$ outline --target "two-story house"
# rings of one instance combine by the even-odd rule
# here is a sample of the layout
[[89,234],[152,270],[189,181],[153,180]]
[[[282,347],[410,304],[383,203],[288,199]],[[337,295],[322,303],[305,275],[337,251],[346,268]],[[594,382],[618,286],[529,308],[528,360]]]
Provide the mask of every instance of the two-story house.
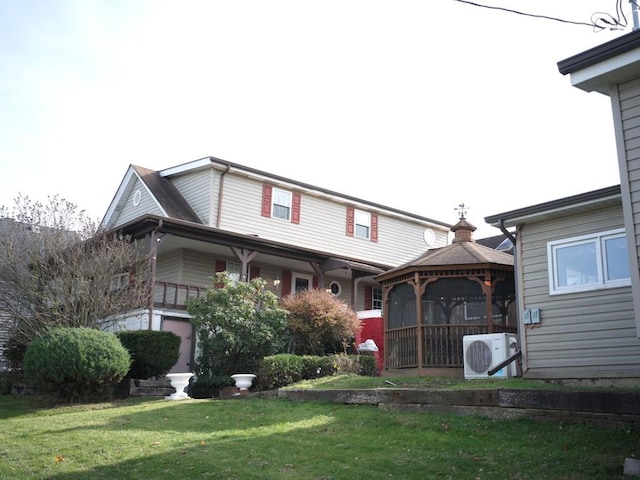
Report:
[[226,271],[239,280],[259,277],[267,281],[268,288],[281,297],[301,289],[324,287],[359,311],[381,311],[382,294],[374,276],[408,261],[425,248],[445,246],[448,242],[449,224],[212,157],[201,159],[159,171],[133,166],[129,167],[103,219],[103,227],[140,239],[152,258],[150,278],[155,287],[152,301],[144,308],[127,314],[125,325],[131,329],[172,330],[183,338],[182,355],[174,370],[186,371],[191,360],[194,340],[184,305],[185,298],[200,295],[210,284],[210,277],[220,271]]

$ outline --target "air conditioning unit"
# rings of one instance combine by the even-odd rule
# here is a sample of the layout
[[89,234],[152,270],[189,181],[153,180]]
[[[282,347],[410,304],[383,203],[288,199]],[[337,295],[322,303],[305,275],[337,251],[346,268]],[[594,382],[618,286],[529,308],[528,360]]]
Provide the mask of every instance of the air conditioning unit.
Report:
[[507,333],[494,333],[490,334],[469,335],[463,336],[463,347],[464,373],[465,379],[484,378],[509,378],[517,375],[516,360],[503,368],[490,377],[487,372],[508,358],[516,352],[517,340],[516,335]]

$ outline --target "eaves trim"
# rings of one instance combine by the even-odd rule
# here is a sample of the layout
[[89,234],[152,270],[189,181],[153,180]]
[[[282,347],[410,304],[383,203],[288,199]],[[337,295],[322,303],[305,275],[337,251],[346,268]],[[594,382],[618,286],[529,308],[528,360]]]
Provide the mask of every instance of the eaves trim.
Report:
[[498,227],[502,225],[508,227],[515,226],[519,224],[532,221],[541,215],[556,212],[560,212],[577,206],[603,203],[608,200],[621,198],[621,192],[620,185],[617,185],[601,189],[580,194],[527,207],[498,214],[485,217],[485,223]]
[[635,30],[620,37],[560,61],[557,64],[559,72],[563,75],[570,74],[613,58],[627,52],[640,47],[640,30]]

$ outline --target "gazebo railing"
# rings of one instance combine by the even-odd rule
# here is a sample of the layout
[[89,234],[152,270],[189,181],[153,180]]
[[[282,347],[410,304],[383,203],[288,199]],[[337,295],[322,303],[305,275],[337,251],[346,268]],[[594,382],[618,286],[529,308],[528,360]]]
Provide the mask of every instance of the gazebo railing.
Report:
[[[422,325],[423,351],[423,358],[418,363],[417,344],[417,330],[416,326],[389,330],[385,331],[386,339],[386,368],[391,369],[399,368],[430,367],[438,368],[447,367],[462,368],[464,364],[463,353],[463,336],[468,335],[487,334],[489,329],[487,325],[452,325]],[[494,326],[494,333],[504,332],[515,333],[516,327]]]
[[386,341],[386,345],[385,349],[387,358],[386,360],[387,368],[406,368],[418,366],[417,345],[417,329],[414,325],[413,327],[408,327],[389,330],[385,331]]

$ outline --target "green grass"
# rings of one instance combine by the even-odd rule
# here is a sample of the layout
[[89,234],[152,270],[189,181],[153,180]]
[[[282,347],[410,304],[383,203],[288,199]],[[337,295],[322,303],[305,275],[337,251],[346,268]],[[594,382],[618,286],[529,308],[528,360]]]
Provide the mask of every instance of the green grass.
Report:
[[233,400],[186,400],[175,402],[162,399],[132,399],[102,404],[49,407],[41,405],[29,398],[0,395],[0,479],[146,479],[307,479],[312,480],[357,479],[621,479],[625,457],[640,457],[640,431],[617,428],[537,423],[527,420],[497,421],[482,418],[385,411],[369,405],[347,405],[252,398]]
[[[290,389],[357,389],[390,388],[444,389],[493,389],[501,387],[510,388],[541,389],[578,389],[578,387],[564,386],[519,378],[500,379],[492,378],[467,380],[457,377],[421,377],[417,376],[397,377],[372,377],[352,375],[338,375],[303,381],[284,387]],[[589,387],[593,389],[603,389],[603,387]]]

